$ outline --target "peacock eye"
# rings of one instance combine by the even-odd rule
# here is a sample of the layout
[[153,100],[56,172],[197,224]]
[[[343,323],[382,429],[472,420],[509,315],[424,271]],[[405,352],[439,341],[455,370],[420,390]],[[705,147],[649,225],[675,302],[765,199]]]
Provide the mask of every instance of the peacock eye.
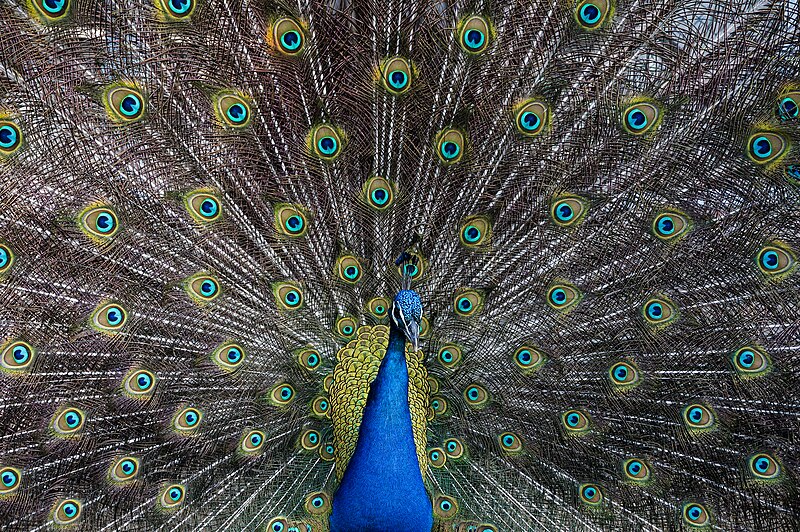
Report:
[[112,238],[119,230],[119,223],[116,213],[108,206],[98,206],[94,207],[90,207],[81,212],[78,218],[78,225],[82,232],[91,239],[97,242],[106,242]]
[[331,126],[327,125],[321,125],[313,129],[310,136],[310,140],[313,152],[324,161],[333,161],[339,156],[342,146],[341,136],[339,132]]
[[293,238],[304,236],[308,229],[308,218],[303,209],[299,205],[279,204],[275,208],[275,227],[277,232],[282,235]]
[[324,492],[316,492],[310,494],[306,497],[305,510],[311,515],[320,515],[328,513],[331,508],[330,497]]
[[270,532],[287,532],[287,528],[288,524],[286,520],[281,517],[276,517],[271,520],[267,526],[266,530]]
[[408,61],[401,57],[395,57],[388,60],[384,65],[382,71],[383,72],[382,79],[384,87],[392,94],[397,95],[403,94],[410,88],[411,76],[411,67]]
[[180,432],[188,432],[196,430],[198,428],[202,418],[202,413],[197,409],[192,407],[188,407],[178,411],[173,420],[173,428]]
[[14,261],[15,257],[13,253],[9,247],[1,242],[0,243],[0,280],[3,276],[9,270]]
[[488,218],[483,216],[474,216],[468,218],[462,222],[460,229],[460,240],[462,245],[469,248],[473,248],[484,245],[488,243],[491,229],[491,224]]
[[759,349],[754,347],[744,347],[733,353],[732,361],[735,369],[740,376],[746,378],[759,376],[764,374],[770,369],[770,362],[766,353]]
[[321,437],[319,432],[315,430],[306,430],[301,437],[300,442],[303,449],[310,451],[316,450],[319,446],[321,441]]
[[462,351],[457,345],[449,344],[442,347],[439,351],[438,356],[438,360],[443,367],[450,369],[452,369],[458,366],[462,358]]
[[325,418],[329,417],[330,404],[326,396],[319,396],[312,401],[312,414],[320,418]]
[[179,484],[172,484],[174,485],[169,485],[164,488],[159,498],[159,503],[162,508],[167,509],[176,507],[182,503],[185,497],[185,487]]
[[208,223],[213,222],[219,219],[222,213],[221,204],[219,198],[212,192],[207,190],[199,189],[187,193],[184,198],[184,204],[189,214],[196,222],[203,223]]
[[151,394],[154,389],[156,379],[154,374],[146,370],[140,370],[133,370],[125,380],[124,383],[125,392],[130,396],[134,398],[144,398]]
[[748,143],[748,153],[751,159],[760,164],[765,164],[775,160],[785,151],[787,145],[786,141],[781,135],[771,132],[759,132],[750,136]]
[[335,270],[340,280],[350,284],[356,284],[361,278],[363,273],[360,262],[355,256],[349,255],[345,255],[337,259]]
[[104,333],[111,334],[115,333],[123,327],[127,319],[127,313],[123,307],[116,303],[107,303],[99,305],[91,317],[91,325],[97,330]]
[[233,342],[225,342],[216,348],[212,353],[211,358],[212,362],[218,366],[223,370],[228,372],[233,371],[239,367],[245,357],[245,351],[243,347]]
[[260,450],[264,442],[265,436],[264,432],[257,430],[253,430],[249,431],[246,431],[242,438],[240,447],[243,452],[248,453],[253,453]]
[[481,16],[474,15],[462,20],[459,26],[459,41],[463,49],[470,54],[478,54],[482,52],[487,48],[490,38],[490,27],[487,19]]
[[436,143],[437,147],[437,154],[442,162],[446,164],[452,164],[458,162],[463,156],[465,138],[461,132],[455,129],[449,129],[443,131],[438,134]]
[[463,395],[468,405],[474,408],[480,408],[486,405],[490,398],[489,394],[485,387],[478,384],[471,384],[464,390]]
[[303,292],[300,286],[293,282],[282,282],[273,284],[273,293],[275,297],[277,307],[282,310],[288,310],[286,311],[297,310],[303,306]]
[[748,458],[748,465],[750,473],[754,478],[761,480],[770,480],[775,479],[781,475],[781,467],[775,458],[765,453],[758,453]]
[[66,408],[56,415],[53,419],[51,426],[56,435],[63,437],[73,436],[83,428],[85,421],[85,416],[83,412],[76,408]]
[[640,383],[640,377],[638,369],[632,363],[626,362],[618,362],[609,368],[609,376],[612,384],[619,389],[624,389],[636,386]]
[[655,297],[644,303],[643,310],[644,316],[647,322],[655,326],[664,326],[674,321],[679,316],[676,308],[670,301],[663,297]]
[[531,346],[524,345],[516,349],[513,355],[513,362],[526,373],[531,373],[539,369],[546,361],[546,356],[539,350]]
[[449,438],[444,443],[444,449],[448,457],[452,459],[457,459],[462,457],[464,453],[464,447],[460,440],[453,438]]
[[57,504],[53,512],[52,517],[54,523],[59,526],[66,525],[73,523],[80,517],[81,511],[81,503],[74,499],[69,499],[61,501]]
[[367,307],[368,311],[375,317],[379,319],[385,318],[387,314],[390,303],[388,299],[383,297],[374,298],[368,302]]
[[208,274],[198,273],[187,279],[184,283],[185,289],[190,298],[196,303],[201,305],[212,301],[220,294],[219,283],[216,278]]
[[435,416],[440,416],[446,413],[448,409],[448,404],[445,398],[438,396],[431,396],[431,407]]
[[159,2],[161,10],[163,14],[163,18],[169,21],[173,21],[188,20],[194,11],[196,6],[195,0],[160,0]]
[[708,510],[701,504],[694,502],[684,503],[682,512],[685,522],[692,527],[703,527],[709,523],[710,519]]
[[634,135],[642,135],[656,127],[660,117],[660,113],[658,107],[651,103],[641,102],[627,108],[623,114],[623,118],[624,126],[627,132]]
[[19,470],[11,467],[0,468],[0,496],[5,496],[11,494],[18,488],[21,481],[21,474]]
[[762,272],[770,276],[778,276],[792,270],[795,265],[795,260],[793,255],[786,249],[776,243],[772,243],[762,248],[757,255],[758,266]]
[[547,302],[552,308],[563,311],[566,311],[574,307],[582,298],[581,292],[574,286],[564,283],[560,283],[551,286],[548,291],[547,296]]
[[12,122],[0,120],[0,156],[6,157],[12,154],[21,146],[22,140],[22,134],[18,125]]
[[336,332],[341,336],[348,339],[354,336],[356,332],[357,324],[354,318],[348,316],[344,316],[346,317],[339,318],[336,323]]
[[427,450],[428,461],[431,466],[438,469],[444,466],[446,462],[447,456],[444,451],[440,448],[432,448]]
[[512,432],[506,432],[501,434],[498,438],[501,448],[505,451],[511,453],[517,453],[522,451],[523,446],[522,441],[518,435]]
[[516,126],[519,132],[526,136],[532,137],[541,133],[548,121],[549,109],[545,103],[535,100],[522,104],[516,114]]
[[289,383],[282,383],[275,386],[269,394],[269,398],[272,403],[278,406],[284,406],[290,403],[295,398],[295,390]]
[[714,414],[708,407],[698,404],[692,404],[683,409],[683,415],[684,422],[689,429],[709,429],[713,428],[716,422]]
[[440,519],[448,520],[457,514],[459,509],[457,502],[454,498],[444,495],[439,495],[433,500],[434,515]]
[[637,458],[634,458],[623,461],[623,471],[627,479],[636,482],[644,482],[649,480],[651,475],[649,466],[642,460]]
[[560,197],[556,197],[551,203],[550,213],[553,220],[556,224],[562,227],[568,227],[576,225],[585,217],[588,209],[588,202],[584,199],[577,196],[564,196]]
[[251,113],[250,106],[244,98],[236,94],[230,93],[222,93],[215,96],[215,109],[218,119],[225,125],[232,128],[243,128],[250,124]]
[[330,444],[326,444],[319,447],[319,454],[321,458],[325,461],[334,461],[334,446]]
[[608,16],[610,8],[609,0],[585,0],[577,5],[575,11],[575,17],[579,25],[585,29],[591,30],[600,26]]
[[792,91],[785,94],[780,100],[778,106],[778,115],[781,120],[788,120],[796,118],[800,115],[800,92],[796,91]]
[[652,226],[653,232],[659,239],[667,241],[675,241],[680,239],[688,231],[690,223],[689,219],[685,215],[670,211],[658,214],[655,218]]
[[120,124],[132,123],[140,119],[144,116],[145,106],[145,99],[141,91],[131,86],[121,85],[107,89],[105,98],[107,113],[112,120]]
[[36,353],[33,347],[29,344],[20,340],[10,341],[6,346],[4,346],[0,355],[0,367],[11,372],[21,372],[29,370],[33,362]]
[[33,0],[32,4],[34,7],[39,18],[46,23],[50,23],[57,22],[65,18],[70,8],[70,0]]
[[590,429],[590,419],[587,414],[578,410],[569,410],[561,414],[562,427],[570,434],[578,434],[588,432]]
[[368,180],[363,187],[363,197],[367,204],[377,210],[382,211],[389,207],[392,203],[394,198],[394,189],[391,183],[383,177],[375,176]]
[[286,17],[277,20],[273,26],[273,37],[279,51],[286,55],[294,56],[298,54],[302,51],[304,44],[304,32],[298,23],[290,18]]
[[586,504],[592,506],[597,506],[602,504],[603,500],[603,493],[599,486],[595,484],[582,484],[579,488],[580,499]]
[[467,288],[458,290],[454,299],[454,309],[456,313],[461,316],[468,317],[474,315],[482,307],[484,298],[482,294],[476,290]]
[[115,461],[110,468],[109,475],[112,481],[118,483],[126,482],[133,479],[139,473],[139,460],[133,457],[124,457]]

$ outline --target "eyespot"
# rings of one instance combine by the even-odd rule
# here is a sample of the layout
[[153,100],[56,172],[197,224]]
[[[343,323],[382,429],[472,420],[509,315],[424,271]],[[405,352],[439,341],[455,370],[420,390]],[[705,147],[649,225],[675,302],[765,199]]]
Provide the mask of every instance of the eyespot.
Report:
[[2,467],[0,470],[0,496],[4,496],[9,495],[15,491],[19,487],[21,480],[21,474],[19,470],[12,467]]
[[419,337],[423,339],[428,338],[431,329],[429,320],[423,315],[420,322],[420,326]]
[[127,313],[123,307],[116,303],[109,302],[100,305],[93,313],[91,319],[91,323],[94,328],[101,332],[108,333],[112,333],[116,332],[122,328],[127,320]]
[[318,369],[321,363],[321,357],[318,351],[312,348],[307,348],[299,351],[297,355],[297,359],[300,366],[305,369],[311,371]]
[[394,57],[385,62],[382,71],[382,79],[384,88],[394,95],[399,95],[407,92],[411,85],[412,75],[411,67],[408,61],[401,57]]
[[275,227],[277,232],[282,235],[290,237],[301,237],[305,235],[308,229],[308,218],[300,206],[285,204],[280,204],[275,207]]
[[710,520],[709,512],[704,505],[696,502],[688,502],[683,505],[682,512],[684,521],[691,527],[702,527],[708,525]]
[[770,361],[768,356],[763,350],[753,347],[748,346],[737,350],[733,355],[732,360],[734,368],[741,377],[747,378],[760,376],[768,372],[770,368]]
[[393,203],[395,191],[393,185],[386,179],[382,177],[376,176],[368,180],[363,187],[362,196],[367,205],[381,211],[386,209]]
[[663,326],[675,321],[678,316],[677,310],[672,302],[662,297],[656,297],[648,300],[643,307],[643,314],[647,322],[652,325]]
[[533,137],[538,135],[543,131],[549,120],[549,107],[544,103],[537,100],[531,100],[520,106],[516,113],[515,123],[518,130],[523,136]]
[[325,418],[329,417],[330,408],[330,404],[327,397],[323,396],[318,396],[313,400],[312,405],[312,414],[316,416],[321,418]]
[[488,218],[481,216],[469,217],[461,224],[460,231],[460,240],[463,245],[469,248],[473,248],[488,244],[490,235],[491,225]]
[[654,129],[658,123],[660,118],[660,113],[658,107],[650,103],[640,102],[629,107],[625,110],[623,124],[627,132],[634,135],[642,135]]
[[608,17],[610,9],[610,4],[608,0],[586,0],[581,2],[576,6],[575,17],[579,25],[584,29],[591,30],[598,28]]
[[204,304],[212,301],[218,297],[220,292],[219,282],[216,278],[207,274],[199,273],[185,280],[185,286],[186,292],[193,301],[199,304]]
[[258,452],[263,446],[265,439],[265,433],[259,430],[250,430],[245,432],[242,438],[240,447],[243,452],[250,453]]
[[367,305],[368,310],[375,318],[382,319],[388,316],[388,310],[390,307],[390,303],[388,299],[383,297],[372,298]]
[[68,13],[71,6],[70,0],[33,0],[32,3],[36,13],[43,22],[48,23],[58,22],[64,19]]
[[273,293],[275,297],[277,308],[290,311],[300,309],[303,305],[303,292],[300,286],[293,282],[282,282],[273,284]]
[[173,419],[173,428],[178,431],[183,432],[190,432],[199,428],[203,415],[198,409],[191,407],[180,409]]
[[441,161],[446,164],[452,164],[458,162],[463,156],[465,142],[464,135],[459,131],[455,129],[449,129],[443,131],[438,134],[436,143],[437,149],[437,154]]
[[582,298],[581,292],[574,286],[564,283],[559,283],[551,286],[548,291],[547,296],[547,303],[553,308],[561,311],[565,311],[575,307]]
[[684,408],[683,413],[684,422],[689,429],[709,429],[714,427],[716,421],[713,412],[708,408],[699,404],[693,404]]
[[457,367],[461,361],[462,355],[461,349],[457,346],[452,344],[449,344],[444,346],[439,350],[437,360],[443,367],[450,369]]
[[685,215],[670,211],[660,213],[656,216],[653,222],[652,229],[655,236],[662,240],[669,241],[676,241],[685,236],[690,226],[690,221]]
[[174,21],[181,20],[187,20],[193,12],[195,8],[195,0],[160,0],[160,5],[161,9],[164,14],[166,19]]
[[84,234],[94,241],[102,243],[111,239],[119,231],[119,222],[116,214],[109,206],[98,206],[94,207],[90,207],[81,212],[78,219],[79,223],[79,227]]
[[56,504],[52,514],[52,520],[57,525],[67,525],[76,522],[80,516],[82,507],[80,502],[75,499],[65,499]]
[[333,161],[340,155],[342,147],[342,142],[340,133],[331,126],[327,125],[321,125],[313,129],[310,136],[311,144],[312,149],[316,156],[325,161]]
[[463,19],[459,25],[459,42],[464,50],[471,54],[478,54],[483,52],[488,46],[490,39],[490,26],[488,20],[481,16],[475,15]]
[[468,317],[475,314],[483,305],[483,295],[476,290],[467,288],[457,291],[454,300],[454,309],[457,315]]
[[283,406],[288,404],[295,398],[295,390],[289,383],[282,383],[275,386],[270,393],[269,397],[270,397],[272,403],[279,406]]
[[0,281],[5,274],[9,271],[15,259],[15,256],[10,247],[0,242]]
[[331,444],[326,444],[319,447],[319,456],[325,461],[334,461],[334,446]]
[[800,113],[800,92],[796,91],[791,91],[784,94],[780,100],[778,106],[778,116],[783,121],[797,118]]
[[305,510],[311,515],[323,515],[329,513],[331,509],[330,497],[324,492],[316,492],[310,494],[306,497]]
[[750,136],[748,143],[748,154],[752,160],[759,164],[765,164],[775,160],[782,155],[785,150],[787,145],[786,141],[781,135],[771,132],[759,132]]
[[23,135],[18,125],[12,122],[4,120],[0,120],[0,156],[5,157],[9,156],[19,149],[22,143]]
[[145,99],[140,90],[130,86],[115,86],[106,90],[105,101],[107,113],[113,121],[121,124],[132,123],[140,119],[144,116],[145,108]]
[[450,438],[444,441],[443,447],[446,454],[450,459],[457,459],[461,458],[464,454],[465,449],[461,441],[455,438]]
[[184,203],[187,210],[191,217],[196,221],[202,223],[214,222],[219,219],[222,213],[221,203],[218,197],[210,191],[200,189],[187,193],[184,199]]
[[643,460],[636,458],[633,458],[623,461],[623,472],[626,478],[632,481],[639,482],[645,482],[649,480],[651,475],[649,466]]
[[440,388],[440,385],[438,380],[434,377],[429,375],[427,379],[430,391],[431,394],[435,394],[439,392]]
[[412,281],[420,280],[423,276],[426,270],[427,262],[423,256],[417,253],[410,253],[411,257],[407,262],[398,266],[398,272],[401,277],[403,277],[405,268]]
[[575,196],[562,196],[554,199],[551,203],[550,213],[553,220],[556,224],[562,227],[568,227],[576,225],[584,218],[587,212],[587,202],[582,198]]
[[455,499],[445,495],[438,495],[433,502],[433,508],[435,517],[446,520],[452,519],[458,512],[459,508]]
[[167,509],[174,508],[180,505],[183,501],[185,497],[186,491],[184,486],[180,484],[173,484],[167,486],[163,489],[159,498],[159,503],[162,508]]
[[581,501],[590,506],[599,506],[603,504],[604,497],[602,489],[596,484],[587,483],[579,486],[579,494]]
[[[247,101],[242,97],[233,93],[222,93],[215,96],[215,111],[220,122],[228,127],[237,128],[242,128],[249,125],[251,117],[251,108]],[[169,0],[174,2],[179,1],[191,1],[189,0]]]
[[568,432],[566,433],[575,434],[586,433],[591,429],[589,415],[579,410],[572,409],[562,413],[561,418],[563,428]]
[[6,344],[2,351],[2,355],[0,358],[0,364],[2,368],[11,372],[21,372],[28,371],[31,367],[36,355],[35,349],[29,343],[19,340],[15,340]]
[[762,248],[757,255],[757,262],[759,267],[762,272],[770,276],[775,276],[786,273],[793,269],[795,265],[795,258],[791,252],[775,243],[772,243]]
[[300,440],[301,444],[304,450],[312,451],[317,449],[320,445],[321,441],[321,437],[319,432],[315,430],[308,430],[303,433]]
[[330,374],[326,375],[323,380],[323,388],[326,393],[330,392],[330,389],[334,381],[334,376],[331,372]]
[[213,351],[212,356],[212,361],[224,371],[233,371],[240,366],[245,357],[245,350],[239,345],[233,342],[227,342],[222,344]]
[[140,369],[138,370],[133,370],[125,380],[124,383],[125,392],[130,396],[134,398],[144,398],[150,395],[154,390],[156,379],[155,375],[147,370]]
[[430,404],[435,416],[440,416],[446,413],[448,408],[447,402],[444,397],[438,396],[432,396]]
[[355,284],[361,279],[363,271],[360,263],[358,259],[351,255],[346,255],[339,258],[336,265],[336,272],[339,278],[343,281],[350,284]]
[[546,356],[537,349],[531,346],[523,345],[516,350],[512,356],[514,363],[526,373],[534,372],[544,364],[546,360]]
[[750,474],[755,478],[761,480],[772,480],[777,478],[781,475],[782,469],[780,465],[774,457],[764,453],[757,453],[748,458],[748,466]]
[[523,443],[520,437],[516,434],[512,432],[503,432],[498,438],[499,443],[502,450],[509,453],[518,453],[522,451],[523,447]]
[[126,456],[119,459],[113,462],[109,471],[109,476],[112,482],[119,483],[123,483],[131,480],[139,474],[139,461],[137,458]]
[[60,436],[72,436],[79,432],[83,427],[85,422],[85,414],[80,409],[69,407],[62,410],[54,416],[51,426],[55,433]]
[[357,323],[354,318],[347,316],[338,319],[336,323],[336,332],[341,336],[347,338],[352,338],[356,333],[357,327]]
[[266,530],[269,532],[287,532],[288,523],[285,518],[281,517],[276,517],[271,520],[268,524]]
[[432,448],[427,450],[427,454],[428,460],[430,466],[438,469],[444,466],[446,462],[447,456],[444,451],[440,448]]
[[475,532],[498,532],[498,529],[494,525],[486,523],[482,523],[477,525],[476,526]]
[[304,33],[299,24],[292,19],[284,17],[279,19],[274,23],[273,30],[273,36],[277,49],[283,54],[292,56],[297,55],[302,51],[305,42]]
[[488,391],[483,386],[472,383],[464,390],[463,395],[469,406],[476,408],[480,408],[486,405],[490,399]]
[[640,382],[640,375],[637,367],[633,364],[629,362],[618,362],[613,364],[609,370],[609,377],[612,384],[619,389],[628,389],[637,386]]

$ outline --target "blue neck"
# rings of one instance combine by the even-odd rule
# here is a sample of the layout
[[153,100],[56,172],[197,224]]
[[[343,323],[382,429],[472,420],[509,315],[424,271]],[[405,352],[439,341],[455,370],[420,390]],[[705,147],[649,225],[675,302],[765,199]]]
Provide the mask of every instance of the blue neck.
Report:
[[421,532],[432,530],[432,506],[424,485],[417,457],[408,402],[408,373],[405,356],[405,336],[392,325],[387,351],[376,378],[372,383],[361,426],[356,448],[333,500],[333,511],[330,518],[331,532],[412,530]]

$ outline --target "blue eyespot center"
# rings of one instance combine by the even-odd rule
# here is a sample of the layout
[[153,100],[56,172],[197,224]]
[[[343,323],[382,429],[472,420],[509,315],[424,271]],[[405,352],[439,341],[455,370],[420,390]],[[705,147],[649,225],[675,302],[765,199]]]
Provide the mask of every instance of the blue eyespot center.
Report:
[[658,320],[662,318],[663,314],[663,306],[657,302],[653,302],[648,305],[647,310],[648,316],[654,320]]
[[308,439],[311,444],[316,444],[319,440],[317,433],[313,432],[312,432],[308,434]]
[[453,356],[451,352],[449,350],[445,350],[442,354],[442,359],[446,362],[450,362],[453,360]]
[[291,290],[285,294],[285,302],[290,306],[294,306],[298,304],[300,300],[299,293],[295,290]]
[[757,158],[762,159],[769,157],[772,153],[772,144],[768,138],[764,136],[758,136],[753,141],[753,153]]
[[759,472],[764,473],[768,470],[770,465],[770,462],[767,458],[763,457],[759,457],[755,462],[755,467]]
[[95,218],[95,226],[98,231],[102,233],[107,233],[113,230],[115,226],[115,222],[114,218],[110,213],[106,212],[102,212]]
[[122,322],[123,318],[123,312],[119,307],[113,306],[108,308],[106,312],[106,317],[107,321],[110,326],[117,326]]
[[633,475],[638,475],[636,474],[640,473],[643,468],[643,466],[640,462],[636,461],[633,461],[628,464],[628,472]]
[[314,367],[318,365],[319,361],[319,357],[314,354],[312,354],[307,357],[307,363],[309,367]]
[[483,32],[476,29],[470,29],[465,32],[464,37],[464,44],[469,48],[473,50],[480,49],[484,43],[486,38]]
[[703,412],[701,408],[695,407],[690,410],[689,415],[690,418],[693,422],[698,423],[700,422],[703,416]]
[[217,290],[217,286],[215,282],[209,279],[202,281],[201,288],[201,292],[203,296],[209,297],[215,294]]
[[459,309],[463,311],[463,312],[467,312],[471,310],[473,308],[473,304],[471,300],[466,297],[464,297],[459,299],[458,305]]
[[316,508],[319,508],[323,506],[324,502],[322,498],[320,497],[316,497],[311,500],[312,505]]
[[796,118],[800,112],[797,102],[793,99],[789,97],[785,97],[785,98],[781,100],[779,107],[779,113],[782,119]]
[[584,489],[584,496],[589,499],[595,498],[596,492],[595,488],[589,487],[588,487]]
[[283,386],[280,391],[280,395],[282,399],[287,400],[292,397],[292,391],[289,387]]
[[200,210],[201,214],[206,217],[212,217],[217,214],[218,208],[218,202],[210,198],[205,198],[202,202],[200,206]]
[[774,270],[778,268],[779,262],[779,257],[776,251],[768,250],[762,254],[762,259],[761,261],[764,268],[770,270]]
[[257,446],[261,444],[262,438],[259,434],[252,434],[250,438],[251,443],[253,446]]
[[529,111],[527,111],[521,114],[520,120],[520,124],[522,128],[528,131],[534,131],[538,129],[541,122],[541,120],[538,115]]
[[601,11],[595,4],[588,3],[580,8],[580,14],[581,20],[587,24],[595,24],[600,20],[601,16]]
[[29,359],[30,353],[26,346],[20,345],[13,348],[13,357],[15,361],[19,364],[23,364]]
[[454,442],[448,442],[447,446],[447,450],[451,452],[454,452],[457,448],[457,444]]
[[238,348],[232,347],[227,350],[227,360],[231,363],[237,363],[243,357],[241,352]]
[[359,271],[357,267],[352,265],[347,267],[346,267],[344,272],[346,277],[351,280],[352,280],[358,277]]
[[57,14],[62,11],[66,3],[66,0],[43,0],[42,3],[43,8],[50,13]]
[[9,487],[13,486],[17,481],[17,475],[11,471],[5,471],[2,476],[2,481],[5,487]]
[[81,417],[77,411],[72,410],[67,412],[64,418],[68,427],[73,428],[77,427],[80,423]]
[[468,397],[472,400],[477,400],[479,396],[479,392],[478,389],[473,387],[469,389],[468,393]]
[[666,215],[659,218],[657,223],[657,227],[660,234],[665,235],[669,235],[673,233],[675,229],[674,221],[671,216]]
[[140,374],[137,379],[137,383],[139,387],[141,390],[145,390],[149,388],[152,382],[152,380],[148,375],[144,374]]
[[7,265],[9,261],[9,253],[4,247],[0,246],[0,269],[4,268]]
[[290,51],[294,51],[298,49],[302,43],[302,39],[298,31],[294,30],[289,30],[282,34],[280,38],[282,44],[284,48]]
[[141,101],[138,96],[132,93],[128,93],[122,100],[119,105],[119,109],[121,113],[127,117],[132,117],[138,114],[141,108]]
[[448,511],[452,508],[452,504],[448,501],[444,500],[440,502],[440,507],[443,511],[447,512]]
[[558,289],[553,290],[551,294],[551,299],[554,304],[559,306],[564,304],[567,299],[567,295],[565,290],[561,288],[556,288]]
[[456,142],[450,141],[444,141],[441,146],[441,150],[442,156],[446,159],[450,160],[456,158],[460,151],[460,147]]
[[176,487],[170,489],[169,494],[170,499],[173,501],[177,501],[181,498],[182,494],[182,490]]
[[531,362],[532,358],[531,352],[530,351],[526,349],[519,352],[517,356],[518,361],[522,363],[523,365],[527,365]]
[[301,231],[304,225],[304,220],[298,215],[292,215],[286,220],[285,225],[287,229],[291,232],[296,233]]
[[504,436],[502,441],[503,441],[504,446],[509,447],[510,447],[515,443],[515,439],[514,436],[508,434]]
[[413,264],[406,264],[404,268],[406,274],[412,278],[416,276],[419,270],[417,266]]
[[188,12],[191,7],[191,0],[170,0],[169,3],[170,10],[175,14],[182,15]]
[[408,77],[406,73],[400,70],[394,70],[389,75],[389,80],[390,84],[394,89],[401,90],[407,85]]
[[557,205],[555,209],[556,216],[560,221],[567,222],[571,220],[574,216],[574,211],[570,205],[566,202],[562,202]]
[[375,312],[380,315],[384,314],[386,309],[385,308],[385,307],[381,305],[377,305],[375,308]]
[[19,136],[15,128],[14,128],[9,125],[2,125],[0,128],[0,148],[8,149],[16,145],[18,141]]
[[68,517],[73,517],[76,513],[77,515],[77,506],[72,503],[68,503],[63,506],[63,510],[64,514]]
[[572,427],[573,427],[577,426],[580,420],[580,416],[576,413],[572,413],[567,416],[567,424]]
[[187,425],[191,426],[195,424],[196,424],[199,419],[199,417],[194,411],[190,411],[185,414],[184,418]]
[[755,355],[752,351],[748,350],[743,350],[739,355],[738,360],[740,365],[745,368],[750,368],[754,363],[755,359]]
[[464,233],[465,240],[468,242],[473,243],[477,242],[481,237],[481,232],[478,228],[473,225],[470,225],[465,228]]
[[628,114],[627,121],[630,128],[636,130],[640,130],[647,126],[648,121],[647,117],[644,112],[638,109],[632,109]]
[[336,139],[330,136],[324,136],[318,140],[317,146],[320,152],[325,155],[329,156],[335,153],[337,148],[337,144]]
[[384,205],[389,199],[389,194],[387,190],[383,188],[377,188],[371,192],[371,197],[372,201],[377,205]]
[[247,109],[242,103],[236,103],[231,105],[226,112],[227,117],[233,122],[240,123],[246,120],[247,116]]
[[342,330],[345,335],[349,335],[353,333],[353,327],[350,325],[345,325],[342,329]]
[[626,378],[628,374],[628,372],[627,368],[623,366],[620,366],[615,369],[614,373],[613,373],[616,380],[620,381],[624,381]]

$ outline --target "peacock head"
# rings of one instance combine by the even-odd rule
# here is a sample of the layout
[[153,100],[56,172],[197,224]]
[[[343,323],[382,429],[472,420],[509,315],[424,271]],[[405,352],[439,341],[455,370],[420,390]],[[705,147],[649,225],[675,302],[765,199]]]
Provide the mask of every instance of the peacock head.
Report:
[[392,319],[396,327],[404,332],[405,336],[413,346],[415,351],[418,349],[420,325],[422,320],[422,306],[420,297],[416,292],[410,289],[401,289],[394,298],[392,309]]

